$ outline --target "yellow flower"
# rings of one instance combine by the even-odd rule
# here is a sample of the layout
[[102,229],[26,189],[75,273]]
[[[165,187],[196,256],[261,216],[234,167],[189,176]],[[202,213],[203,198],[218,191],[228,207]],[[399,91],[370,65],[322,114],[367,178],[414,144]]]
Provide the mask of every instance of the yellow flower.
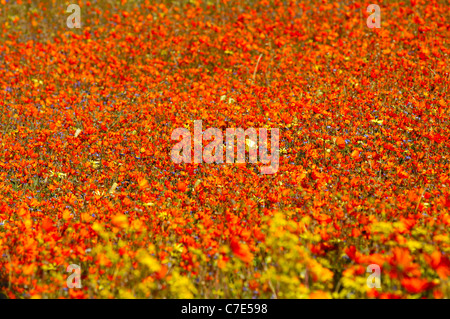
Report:
[[160,271],[161,267],[159,263],[154,257],[150,256],[148,252],[144,249],[140,249],[137,253],[137,258],[140,263],[146,266],[152,272],[156,272]]

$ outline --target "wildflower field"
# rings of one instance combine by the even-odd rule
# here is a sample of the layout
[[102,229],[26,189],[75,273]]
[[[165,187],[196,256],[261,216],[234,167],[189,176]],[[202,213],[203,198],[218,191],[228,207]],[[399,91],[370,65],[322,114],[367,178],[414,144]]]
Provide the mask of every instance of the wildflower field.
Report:
[[[12,298],[450,298],[450,145],[449,72],[450,6],[447,0],[364,1],[234,0],[112,1],[0,0],[0,293]],[[175,163],[171,158],[173,130],[184,128],[193,134],[195,121],[202,121],[203,129],[256,128],[279,129],[279,164],[274,174],[261,174],[262,163]],[[367,7],[373,3],[381,7],[381,27],[369,28]],[[79,4],[81,24],[69,29],[67,6]],[[81,288],[67,286],[70,264],[79,266]],[[379,285],[371,288],[368,269],[379,269]]]

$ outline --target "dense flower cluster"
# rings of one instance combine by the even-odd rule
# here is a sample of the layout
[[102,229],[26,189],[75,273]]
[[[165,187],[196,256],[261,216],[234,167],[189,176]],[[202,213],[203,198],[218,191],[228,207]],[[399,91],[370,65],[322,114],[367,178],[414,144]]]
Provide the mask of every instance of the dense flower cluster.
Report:
[[[381,9],[381,28],[368,28],[366,7],[372,2],[275,0],[81,1],[81,28],[67,28],[67,4],[63,1],[0,0],[0,132],[0,290],[10,298],[428,298],[450,298],[450,221],[449,132],[449,13],[447,0],[377,1]],[[193,132],[194,121],[201,120],[204,128],[279,128],[279,166],[276,174],[260,174],[261,163],[175,163],[171,160],[172,132],[181,126]],[[80,265],[82,288],[67,289],[67,266]],[[374,263],[381,268],[381,288],[368,288],[366,267]]]

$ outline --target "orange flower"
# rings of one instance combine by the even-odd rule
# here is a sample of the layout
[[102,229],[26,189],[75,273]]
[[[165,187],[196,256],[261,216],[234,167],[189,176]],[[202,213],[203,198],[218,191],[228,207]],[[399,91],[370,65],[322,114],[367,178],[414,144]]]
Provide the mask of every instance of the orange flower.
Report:
[[177,189],[181,192],[185,192],[187,189],[186,183],[181,181],[179,181],[177,185]]
[[138,183],[140,189],[144,189],[148,187],[149,185],[148,181],[144,178],[143,178],[139,180]]
[[391,273],[392,278],[397,278],[397,276],[401,276],[405,275],[410,276],[420,276],[420,270],[418,264],[413,263],[413,259],[408,249],[406,248],[395,247],[391,250],[393,251],[393,255],[390,259],[390,263],[394,268]]
[[340,149],[341,149],[345,148],[346,144],[344,139],[341,137],[337,137],[336,139],[336,143]]
[[126,215],[122,214],[118,214],[114,216],[113,216],[111,220],[112,224],[116,226],[121,228],[125,228],[128,227],[128,218]]
[[310,299],[331,299],[330,293],[325,291],[314,291],[316,292],[312,292],[309,296]]
[[430,255],[425,254],[425,258],[432,268],[434,269],[441,279],[446,280],[450,275],[450,264],[449,259],[445,256],[443,256],[440,252],[436,250]]
[[250,263],[253,259],[253,256],[249,249],[246,245],[240,243],[238,239],[234,238],[231,241],[231,246],[230,244],[233,253],[240,259],[246,263]]
[[46,232],[50,232],[56,230],[56,228],[52,220],[48,218],[44,218],[41,223],[42,227]]
[[351,157],[354,159],[360,158],[359,157],[360,151],[356,149],[351,153]]
[[409,293],[416,294],[429,289],[433,287],[435,285],[434,284],[425,279],[417,278],[403,278],[401,281],[402,286],[406,289]]

